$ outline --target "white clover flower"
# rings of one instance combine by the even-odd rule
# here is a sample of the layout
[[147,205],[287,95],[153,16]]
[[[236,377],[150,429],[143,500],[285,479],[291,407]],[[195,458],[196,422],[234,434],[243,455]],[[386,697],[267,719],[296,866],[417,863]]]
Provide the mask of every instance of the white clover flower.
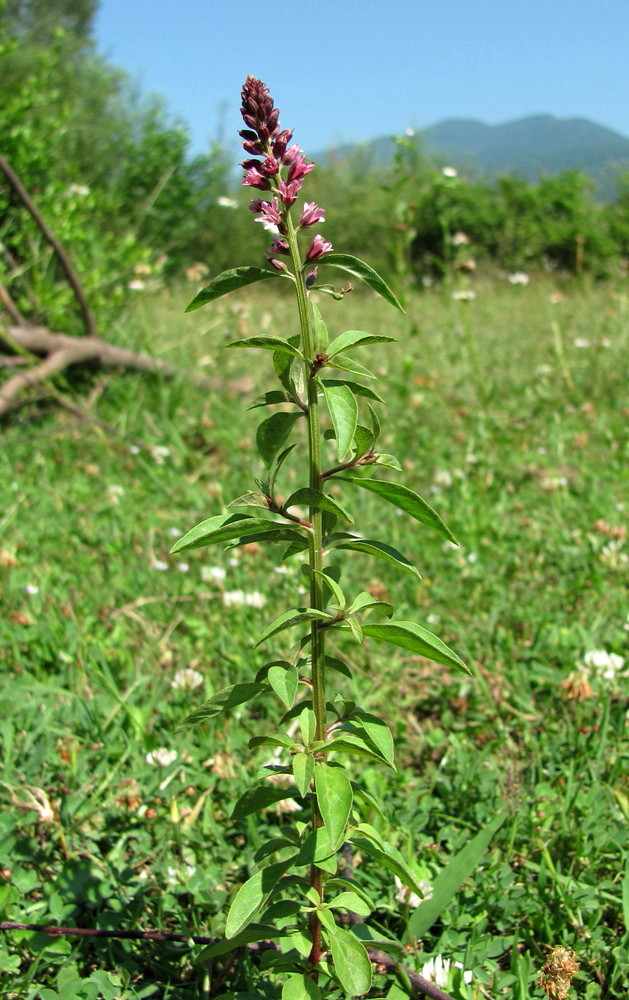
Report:
[[242,590],[236,590],[232,591],[225,591],[223,594],[223,602],[226,607],[248,606],[258,608],[263,608],[266,603],[266,599],[260,592],[256,591],[248,593]]
[[167,767],[173,763],[177,758],[178,754],[176,750],[163,747],[161,747],[147,753],[146,758],[146,762],[152,765],[163,767]]
[[157,465],[163,465],[166,458],[170,457],[171,453],[170,449],[168,447],[160,445],[156,445],[151,448],[151,454]]
[[452,486],[453,480],[452,475],[448,469],[436,469],[433,479],[434,484],[440,487],[448,488]]
[[109,484],[106,491],[107,499],[114,505],[119,505],[121,497],[124,495],[124,487],[116,484]]
[[600,649],[587,651],[584,656],[583,661],[586,668],[604,680],[613,681],[620,676],[626,661],[622,656]]
[[470,238],[463,232],[459,231],[453,235],[452,240],[452,244],[455,246],[459,246],[468,245],[470,242]]
[[456,301],[473,301],[476,297],[476,291],[469,289],[462,289],[456,291],[452,293],[452,299]]
[[452,166],[444,166],[441,171],[443,176],[447,178],[456,178],[458,175],[458,171]]
[[629,555],[623,551],[623,539],[611,539],[602,549],[599,556],[602,563],[613,571],[621,571],[625,569],[629,563]]
[[189,571],[189,563],[182,561],[176,563],[176,569],[180,572],[184,573]]
[[[422,968],[421,975],[438,986],[445,988],[448,984],[451,963],[451,959],[444,959],[441,955],[437,955],[429,960]],[[463,981],[467,984],[471,983],[472,979],[472,971],[463,971]],[[459,962],[455,962],[453,968],[463,969],[463,965]]]
[[151,562],[152,568],[158,571],[167,571],[170,565],[165,561],[157,558],[153,558]]
[[217,566],[208,567],[204,566],[201,570],[201,577],[204,582],[222,583],[226,576],[226,571],[224,568]]
[[39,593],[39,587],[32,583],[27,583],[25,587],[26,594],[33,596]]
[[418,881],[418,884],[424,894],[420,897],[403,884],[398,876],[394,876],[396,888],[395,897],[398,902],[405,904],[412,908],[416,908],[424,901],[431,898],[433,894],[432,887],[428,881],[423,879]]
[[586,349],[590,347],[591,343],[589,339],[585,338],[576,338],[572,341],[575,348],[582,349]]
[[514,272],[508,276],[509,283],[515,286],[517,285],[526,286],[530,281],[530,276],[524,272]]
[[168,535],[171,537],[176,538],[180,537],[182,533],[179,529],[175,527],[171,527],[168,531]]
[[141,291],[146,289],[146,283],[140,279],[133,279],[127,283],[127,289],[134,291]]
[[194,668],[182,668],[176,672],[171,682],[171,688],[177,690],[193,690],[203,685],[204,680],[202,674]]
[[85,197],[90,194],[90,190],[89,186],[75,183],[71,183],[67,189],[69,194],[79,197]]

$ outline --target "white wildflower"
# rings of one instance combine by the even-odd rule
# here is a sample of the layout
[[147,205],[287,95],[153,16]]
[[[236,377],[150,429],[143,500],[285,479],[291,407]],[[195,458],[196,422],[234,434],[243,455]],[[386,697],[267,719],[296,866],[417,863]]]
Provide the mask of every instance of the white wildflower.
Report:
[[422,890],[422,895],[421,897],[404,885],[398,876],[394,876],[396,888],[395,897],[397,901],[412,908],[416,908],[424,901],[431,898],[433,894],[432,887],[428,881],[423,879],[418,881],[418,885]]
[[540,486],[543,491],[549,493],[555,492],[569,485],[569,481],[566,476],[549,474],[544,474],[540,480]]
[[178,528],[174,527],[171,527],[168,532],[168,535],[173,538],[177,538],[181,537],[182,532]]
[[26,594],[33,596],[39,593],[39,588],[36,584],[28,583],[25,587]]
[[69,194],[79,197],[85,197],[90,194],[90,190],[89,186],[75,183],[71,183],[67,189]]
[[443,176],[447,178],[456,178],[458,175],[458,171],[452,166],[444,166],[441,171]]
[[238,202],[236,199],[226,196],[219,196],[216,201],[217,205],[226,208],[232,209],[236,209],[239,207]]
[[602,563],[613,571],[621,571],[625,569],[629,563],[629,555],[623,549],[623,539],[611,539],[602,549],[599,556]]
[[[451,959],[444,959],[441,955],[437,955],[424,964],[421,971],[422,976],[440,987],[445,988],[448,984],[451,963]],[[463,979],[464,983],[469,984],[472,980],[472,975],[471,971],[463,971]],[[461,962],[455,962],[453,968],[463,969]]]
[[625,663],[625,659],[620,655],[600,649],[587,651],[583,659],[584,665],[587,670],[604,680],[611,681],[615,681],[622,673]]
[[582,349],[586,349],[590,347],[591,343],[589,339],[585,338],[576,338],[572,341],[575,348]]
[[197,670],[193,668],[182,668],[176,672],[171,683],[171,688],[177,690],[193,690],[199,687],[203,684],[203,675]]
[[106,491],[107,499],[114,505],[119,505],[121,497],[124,495],[124,487],[116,484],[109,484]]
[[222,583],[226,576],[226,571],[223,567],[217,566],[213,566],[209,567],[205,566],[201,568],[201,577],[204,582]]
[[452,475],[448,469],[437,469],[434,474],[433,481],[436,486],[448,488],[452,486],[453,480]]
[[530,277],[527,273],[519,271],[521,272],[515,272],[509,275],[508,278],[509,283],[515,286],[517,285],[526,286],[530,281]]
[[163,747],[161,747],[147,753],[146,758],[145,757],[147,763],[162,767],[167,767],[173,763],[177,758],[178,754],[176,750]]
[[223,592],[223,602],[226,607],[248,606],[258,608],[263,608],[266,603],[266,599],[260,592],[256,591],[248,593],[242,590],[234,590]]
[[456,301],[473,301],[476,297],[476,291],[469,289],[462,289],[456,291],[452,293],[452,299]]
[[184,573],[189,571],[189,563],[182,561],[176,563],[176,569],[180,572]]
[[452,244],[455,246],[459,246],[468,245],[470,242],[470,238],[463,232],[459,231],[453,235],[452,240]]
[[128,290],[135,291],[140,291],[145,290],[146,284],[143,280],[135,278],[128,282],[127,285]]
[[157,558],[153,558],[151,562],[152,568],[158,571],[167,571],[170,565],[165,561]]
[[151,448],[151,454],[156,464],[163,465],[166,458],[170,457],[171,453],[170,449],[168,447],[160,445],[156,445]]

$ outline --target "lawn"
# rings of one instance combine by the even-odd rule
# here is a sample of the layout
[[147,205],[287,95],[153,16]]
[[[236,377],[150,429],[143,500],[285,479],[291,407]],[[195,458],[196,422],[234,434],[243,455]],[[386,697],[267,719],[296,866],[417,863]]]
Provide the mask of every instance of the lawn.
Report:
[[[430,885],[482,827],[500,815],[502,821],[479,865],[430,927],[415,934],[422,907],[398,902],[392,874],[357,856],[355,870],[379,905],[367,922],[378,934],[404,942],[407,966],[418,971],[439,955],[473,974],[451,974],[447,988],[456,999],[543,997],[536,980],[552,946],[570,949],[580,965],[569,997],[610,1000],[627,996],[629,910],[627,744],[627,503],[626,373],[629,369],[629,296],[626,285],[569,283],[541,277],[522,287],[503,281],[477,285],[475,300],[461,301],[436,288],[412,296],[403,317],[366,295],[324,305],[331,332],[354,328],[395,336],[398,343],[365,348],[361,358],[379,375],[378,390],[388,403],[382,450],[398,455],[404,472],[390,475],[423,495],[444,518],[461,544],[455,548],[360,490],[351,495],[358,530],[373,530],[414,560],[423,581],[357,553],[345,553],[343,584],[394,600],[397,618],[416,620],[436,633],[473,668],[469,679],[402,651],[346,644],[358,680],[335,677],[334,684],[388,722],[395,736],[398,774],[356,761],[355,778],[385,799],[398,824],[397,845]],[[230,810],[270,755],[247,747],[267,717],[276,718],[276,702],[262,698],[204,726],[173,732],[190,709],[226,685],[252,679],[269,654],[251,647],[266,623],[303,599],[298,559],[283,562],[276,548],[206,549],[170,556],[175,538],[249,489],[260,472],[253,443],[257,424],[268,412],[246,406],[274,385],[270,353],[222,350],[228,341],[262,332],[288,337],[296,332],[290,303],[250,289],[190,315],[182,312],[194,288],[145,297],[108,335],[118,343],[149,351],[212,380],[211,390],[137,374],[87,373],[74,382],[95,422],[44,400],[20,409],[3,425],[0,458],[0,626],[2,765],[0,784],[0,920],[100,929],[155,929],[220,938],[229,901],[250,871],[263,836],[288,818],[279,807],[268,809],[263,830],[253,818],[233,819]],[[198,961],[201,948],[190,943],[68,937],[13,930],[0,936],[0,997],[49,1000],[274,995],[246,953],[233,963]],[[380,974],[371,995],[403,998],[400,986]],[[304,482],[295,462],[282,481],[285,495]],[[286,653],[291,641],[283,632],[274,649]],[[389,833],[376,811],[368,821]]]

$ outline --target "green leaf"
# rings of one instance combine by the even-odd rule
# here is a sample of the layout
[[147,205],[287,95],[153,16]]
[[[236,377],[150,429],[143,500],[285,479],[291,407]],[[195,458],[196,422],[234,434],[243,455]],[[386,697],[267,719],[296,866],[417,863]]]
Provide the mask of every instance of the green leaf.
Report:
[[361,458],[366,455],[371,453],[375,443],[373,433],[370,429],[363,425],[357,424],[353,442],[354,458],[358,457]]
[[326,379],[320,378],[321,383],[325,387],[330,385],[334,386],[340,384],[345,385],[352,390],[355,395],[360,395],[377,402],[384,403],[384,400],[370,387],[362,384],[353,380],[340,378],[336,379]]
[[356,399],[351,390],[345,385],[324,387],[325,400],[333,423],[337,441],[338,461],[342,462],[352,446],[357,425],[358,409]]
[[307,608],[289,610],[281,615],[271,623],[254,645],[254,649],[279,632],[306,621],[319,620],[333,620],[334,615],[315,609]]
[[401,854],[395,847],[383,841],[380,837],[362,836],[363,832],[372,831],[368,824],[361,824],[349,839],[356,849],[374,858],[380,865],[393,873],[407,886],[417,893],[421,898],[424,894],[422,888],[417,884],[417,880]]
[[341,908],[346,909],[361,916],[368,916],[372,913],[372,908],[363,898],[353,891],[342,891],[339,895],[329,901],[328,905],[332,908]]
[[389,763],[376,747],[366,740],[354,733],[346,730],[336,730],[332,737],[327,744],[330,750],[335,752],[342,751],[351,755],[362,757],[385,764],[395,770],[395,767]]
[[285,982],[282,989],[282,1000],[321,1000],[322,994],[320,989],[310,976],[300,973],[295,973],[288,978]]
[[171,549],[171,553],[177,553],[261,532],[272,531],[277,528],[285,529],[283,522],[276,521],[240,514],[217,515],[198,524],[178,540]]
[[221,939],[203,949],[201,953],[194,958],[196,964],[232,952],[238,948],[257,941],[278,939],[285,936],[285,931],[269,924],[256,924],[251,924],[230,940]]
[[275,457],[285,444],[291,433],[294,423],[303,415],[299,412],[277,412],[265,420],[259,425],[256,436],[256,442],[259,453],[267,469],[271,466]]
[[228,508],[247,506],[259,507],[269,510],[268,498],[263,493],[254,491],[251,491],[233,500],[228,504]]
[[326,668],[329,668],[338,672],[350,678],[352,677],[352,673],[349,667],[345,663],[344,661],[334,656],[326,654],[325,659]]
[[353,519],[343,506],[331,497],[318,490],[310,488],[300,488],[290,495],[283,506],[286,510],[295,505],[300,505],[326,511],[344,519],[349,523],[353,523]]
[[269,469],[269,477],[268,492],[273,495],[276,480],[283,465],[289,455],[297,445],[294,442],[278,454],[273,460]]
[[242,683],[233,685],[220,690],[209,699],[191,713],[180,723],[175,732],[179,732],[192,726],[206,721],[230,709],[245,703],[268,689],[267,685],[262,683]]
[[294,402],[293,397],[287,392],[280,390],[272,390],[257,397],[247,408],[249,410],[256,408],[288,402]]
[[277,271],[251,266],[233,268],[223,272],[215,278],[199,292],[188,306],[186,312],[192,311],[222,296],[240,288],[259,281],[273,278],[282,277]]
[[398,459],[393,455],[381,453],[376,456],[375,460],[373,463],[374,465],[395,470],[396,471],[402,471],[402,467]]
[[[304,745],[308,746],[314,741],[316,732],[316,718],[314,712],[310,707],[305,706],[299,714],[301,735]],[[296,706],[297,710],[300,707]]]
[[369,592],[360,592],[354,600],[347,610],[352,614],[360,612],[364,612],[378,608],[382,610],[390,617],[393,612],[393,608],[390,603],[376,599]]
[[396,338],[382,335],[376,335],[356,330],[349,330],[341,334],[329,343],[326,353],[330,358],[348,349],[372,343],[391,342]]
[[365,636],[398,646],[436,662],[470,674],[471,672],[464,662],[447,646],[435,635],[414,622],[396,621],[390,621],[381,623],[370,623],[363,626]]
[[354,618],[350,616],[343,621],[343,626],[346,626],[351,632],[356,642],[360,644],[364,643],[364,634],[362,626],[360,622]]
[[267,676],[268,681],[271,687],[286,707],[288,710],[292,707],[297,689],[299,680],[299,675],[296,667],[291,665],[287,667],[279,665],[274,665],[269,668]]
[[[333,359],[327,362],[327,366],[336,369],[343,371],[347,371],[353,374],[376,380],[376,376],[366,368],[348,356],[339,354]],[[330,380],[329,381],[334,382],[337,380]],[[344,381],[339,379],[339,382]]]
[[409,928],[415,939],[424,936],[448,905],[465,880],[469,877],[478,866],[493,836],[506,819],[506,813],[501,813],[482,829],[449,863],[436,878],[433,884],[433,894],[414,911],[410,919]]
[[315,302],[311,300],[311,304],[313,312],[314,322],[314,347],[315,353],[327,353],[328,342],[329,338],[327,328],[322,318],[319,310]]
[[396,308],[403,313],[404,309],[388,285],[370,265],[351,255],[332,253],[325,256],[321,261],[321,265],[332,266],[362,280],[378,294]]
[[268,808],[285,799],[293,797],[295,791],[290,788],[282,788],[270,785],[259,785],[247,790],[238,800],[233,809],[231,816],[232,820],[239,820],[251,814],[256,813]]
[[320,572],[315,570],[314,572],[323,579],[325,586],[329,588],[331,594],[334,598],[339,608],[342,609],[346,607],[346,601],[344,593],[337,581],[331,574],[330,572]]
[[271,865],[256,873],[240,887],[233,901],[228,914],[225,934],[228,939],[234,938],[253,918],[262,907],[282,877],[290,867],[291,862],[281,862]]
[[291,527],[286,524],[268,521],[267,524],[273,525],[265,530],[247,534],[231,543],[227,548],[235,548],[246,542],[275,543],[290,541],[294,545],[298,543],[305,542],[303,547],[308,548],[308,542],[298,527]]
[[311,754],[301,753],[293,756],[292,761],[292,765],[295,782],[300,793],[303,796],[307,795],[310,790],[310,785],[314,775],[314,759]]
[[303,361],[303,355],[299,350],[282,337],[261,335],[237,340],[227,344],[225,348],[252,348],[273,350],[280,349],[284,352],[298,358]]
[[426,525],[455,544],[458,544],[452,533],[435,510],[415,492],[403,485],[375,479],[350,476],[341,476],[343,480],[373,493],[407,513],[416,520]]
[[335,972],[344,990],[351,996],[360,996],[368,992],[371,987],[372,977],[372,969],[370,960],[365,947],[351,932],[339,927],[335,927],[334,931],[328,930],[329,943]]
[[411,573],[421,580],[421,575],[414,565],[392,546],[377,540],[354,538],[331,542],[329,548],[363,552],[392,563]]
[[324,762],[317,762],[315,766],[315,788],[320,812],[332,845],[336,849],[342,843],[346,826],[351,810],[353,798],[351,784],[342,767]]
[[352,718],[352,722],[360,724],[371,741],[378,749],[387,762],[393,766],[394,764],[394,748],[393,737],[388,727],[384,721],[371,714],[358,709]]
[[295,866],[302,866],[309,865],[314,863],[318,865],[337,853],[330,842],[329,834],[323,826],[318,829],[309,832],[304,841],[299,852],[294,861]]
[[[273,353],[273,363],[274,369],[284,389],[295,399],[303,400],[306,395],[306,366],[296,358],[282,350],[278,350]],[[295,337],[289,338],[289,342],[294,346],[298,345],[300,341],[299,334]]]

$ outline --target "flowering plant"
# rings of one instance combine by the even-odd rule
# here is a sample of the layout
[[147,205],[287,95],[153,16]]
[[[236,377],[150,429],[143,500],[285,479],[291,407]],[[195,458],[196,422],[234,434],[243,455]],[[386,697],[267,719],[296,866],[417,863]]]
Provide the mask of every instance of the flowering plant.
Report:
[[[297,336],[261,335],[233,342],[228,347],[271,351],[279,386],[256,398],[252,407],[279,407],[258,426],[256,441],[265,472],[253,489],[230,502],[228,512],[204,520],[175,543],[173,553],[218,543],[282,543],[285,557],[307,557],[309,605],[284,611],[263,630],[255,645],[260,646],[287,629],[299,630],[289,656],[270,658],[251,682],[225,687],[186,718],[181,726],[197,724],[266,692],[274,692],[284,711],[279,731],[252,738],[251,748],[267,747],[286,755],[286,765],[278,755],[266,771],[283,780],[263,781],[245,793],[234,806],[233,818],[247,817],[287,798],[304,804],[297,823],[282,828],[256,852],[257,870],[237,891],[227,916],[226,936],[232,949],[259,941],[278,941],[278,950],[265,952],[264,966],[272,976],[283,976],[282,999],[317,998],[339,989],[352,997],[366,993],[371,987],[374,938],[363,920],[376,908],[367,893],[337,860],[343,845],[372,858],[420,900],[425,894],[425,885],[400,852],[360,816],[374,804],[344,762],[353,757],[395,768],[393,737],[384,722],[345,697],[328,693],[328,673],[352,674],[345,660],[325,650],[328,637],[347,637],[360,644],[367,638],[396,646],[459,671],[467,669],[456,653],[422,625],[394,618],[392,606],[364,591],[347,597],[340,584],[341,566],[333,560],[353,551],[395,564],[400,570],[420,577],[411,561],[387,542],[358,534],[346,505],[325,490],[331,482],[368,491],[453,542],[453,535],[437,513],[410,487],[357,471],[402,468],[394,456],[379,452],[380,421],[372,404],[383,402],[372,386],[375,376],[353,357],[355,350],[394,339],[353,329],[331,337],[312,294],[314,290],[340,300],[350,289],[317,283],[319,267],[331,267],[359,279],[395,307],[402,309],[387,283],[365,262],[337,252],[318,232],[302,247],[302,233],[324,222],[324,210],[311,201],[295,209],[304,181],[314,167],[292,141],[292,132],[280,129],[278,112],[265,84],[248,76],[242,92],[245,185],[265,194],[250,203],[256,221],[272,235],[265,268],[241,267],[219,274],[196,297],[188,308],[193,310],[235,289],[261,280],[290,282],[295,292],[300,331]],[[297,445],[288,441],[301,425],[308,443],[308,482],[281,501],[275,484]],[[324,464],[323,438],[335,450],[329,465]],[[225,941],[206,950],[206,957],[226,953]],[[355,923],[352,931],[337,918],[346,912]]]

